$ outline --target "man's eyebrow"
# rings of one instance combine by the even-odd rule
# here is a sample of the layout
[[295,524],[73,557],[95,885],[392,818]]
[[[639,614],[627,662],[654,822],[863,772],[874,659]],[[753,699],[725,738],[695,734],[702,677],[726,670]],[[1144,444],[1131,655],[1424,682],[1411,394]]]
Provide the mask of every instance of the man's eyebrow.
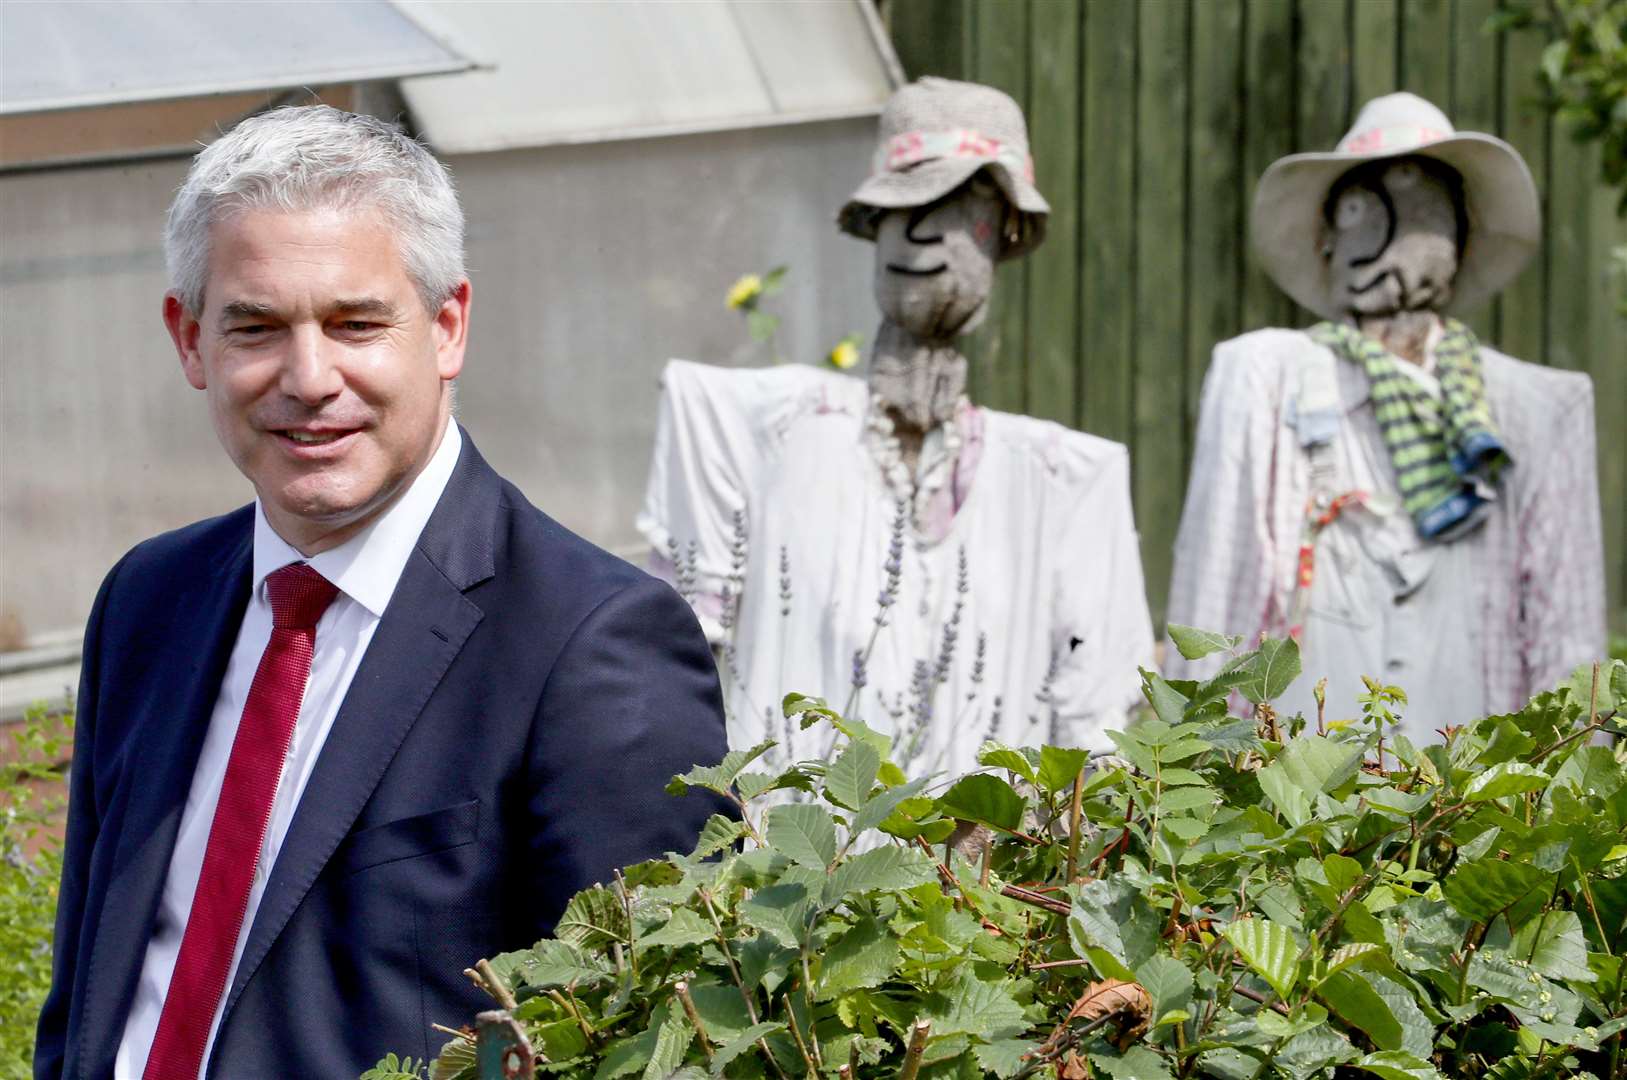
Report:
[[335,313],[350,315],[372,315],[386,317],[394,317],[398,311],[395,305],[383,299],[370,297],[340,299],[334,302],[331,309]]
[[242,318],[272,318],[276,315],[274,308],[268,304],[239,300],[226,303],[222,308],[220,315],[223,320],[228,320]]

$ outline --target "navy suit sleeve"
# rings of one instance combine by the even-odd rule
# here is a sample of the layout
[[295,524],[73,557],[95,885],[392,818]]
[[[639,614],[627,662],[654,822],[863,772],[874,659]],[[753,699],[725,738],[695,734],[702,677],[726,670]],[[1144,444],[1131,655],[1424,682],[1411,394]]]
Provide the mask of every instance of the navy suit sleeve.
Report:
[[671,778],[697,764],[716,764],[726,752],[726,735],[716,665],[693,613],[671,588],[648,577],[612,595],[582,621],[557,658],[541,698],[530,747],[530,820],[534,822],[524,876],[536,906],[538,936],[551,930],[569,899],[579,890],[611,879],[615,869],[674,851],[688,853],[709,814],[730,812],[721,799],[702,791],[674,797],[663,790]]
[[80,685],[76,702],[74,749],[70,770],[69,805],[53,942],[52,983],[38,1022],[33,1062],[35,1080],[56,1080],[62,1073],[68,1026],[81,943],[83,915],[91,856],[99,831],[100,815],[93,783],[94,740],[101,641],[106,608],[122,562],[110,572],[100,588],[89,619],[82,652]]

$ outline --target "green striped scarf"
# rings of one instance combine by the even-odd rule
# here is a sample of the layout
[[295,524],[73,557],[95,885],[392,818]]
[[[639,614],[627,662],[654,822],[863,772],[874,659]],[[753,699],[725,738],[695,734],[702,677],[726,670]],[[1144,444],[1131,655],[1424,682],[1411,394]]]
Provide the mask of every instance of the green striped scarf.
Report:
[[1445,540],[1473,529],[1484,517],[1502,470],[1512,465],[1488,408],[1481,372],[1478,342],[1471,331],[1456,319],[1445,319],[1445,332],[1434,353],[1435,369],[1443,394],[1439,402],[1398,366],[1399,362],[1381,343],[1346,323],[1322,322],[1309,329],[1313,339],[1363,367],[1368,376],[1375,414],[1392,462],[1403,503],[1423,538]]

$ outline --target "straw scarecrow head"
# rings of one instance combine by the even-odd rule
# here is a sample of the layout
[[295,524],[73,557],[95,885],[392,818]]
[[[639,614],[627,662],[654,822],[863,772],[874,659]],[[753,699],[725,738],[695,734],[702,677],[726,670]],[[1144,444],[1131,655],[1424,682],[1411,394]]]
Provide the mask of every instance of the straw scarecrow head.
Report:
[[870,174],[842,209],[837,220],[844,232],[876,242],[875,297],[887,320],[920,339],[940,342],[969,331],[984,317],[996,262],[1028,252],[1042,240],[1049,207],[1033,185],[1033,168],[1022,111],[1008,95],[986,86],[928,77],[898,90],[887,103],[880,119],[880,139]]
[[1383,316],[1412,311],[1463,311],[1484,303],[1510,282],[1535,250],[1540,238],[1540,205],[1529,170],[1515,149],[1492,135],[1456,131],[1440,109],[1411,93],[1395,93],[1369,101],[1333,152],[1293,154],[1270,165],[1257,188],[1251,215],[1253,245],[1270,277],[1295,300],[1325,319]]

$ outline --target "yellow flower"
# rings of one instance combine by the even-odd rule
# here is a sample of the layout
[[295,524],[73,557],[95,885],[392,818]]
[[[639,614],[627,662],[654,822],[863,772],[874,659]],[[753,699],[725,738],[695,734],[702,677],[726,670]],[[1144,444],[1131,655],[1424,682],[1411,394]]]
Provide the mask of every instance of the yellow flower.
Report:
[[748,305],[762,293],[763,285],[761,277],[756,274],[746,274],[738,279],[730,288],[726,296],[726,304],[729,309],[737,310]]
[[860,356],[856,338],[851,336],[839,342],[829,353],[828,360],[831,365],[840,370],[848,370],[859,364]]

